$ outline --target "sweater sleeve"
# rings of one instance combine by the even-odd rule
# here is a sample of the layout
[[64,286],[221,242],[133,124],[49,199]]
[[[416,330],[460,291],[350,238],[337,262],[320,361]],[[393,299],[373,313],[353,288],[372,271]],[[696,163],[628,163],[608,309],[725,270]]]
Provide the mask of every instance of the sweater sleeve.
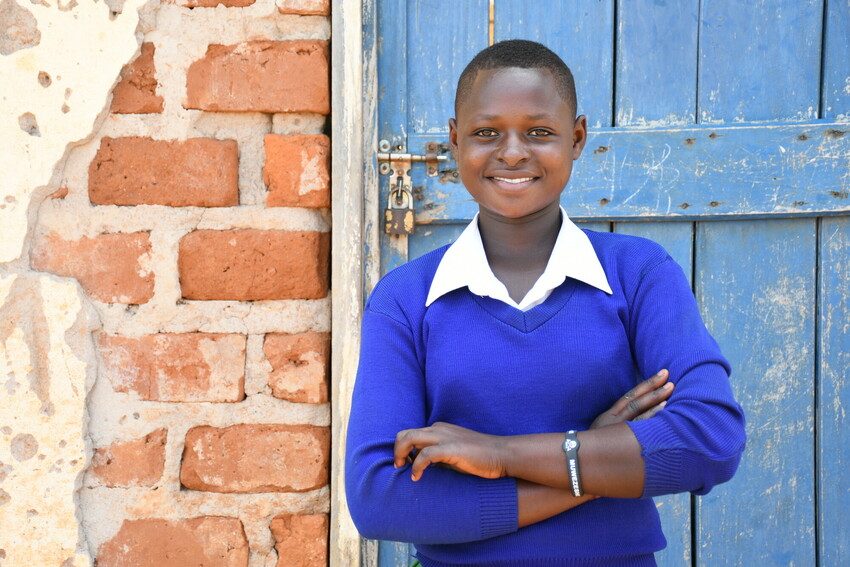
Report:
[[414,338],[410,327],[396,316],[377,311],[367,305],[363,316],[361,350],[347,431],[345,463],[345,488],[348,507],[357,528],[365,538],[427,544],[445,544],[475,541],[518,531],[518,519],[516,479],[509,477],[498,479],[485,479],[438,466],[429,466],[420,480],[412,482],[410,464],[395,470],[393,464],[393,452],[396,435],[403,430],[428,426],[424,373],[416,354]]
[[744,412],[734,398],[729,381],[731,366],[721,353],[718,345],[706,328],[687,280],[678,264],[669,256],[648,270],[641,279],[630,305],[630,331],[636,363],[642,376],[649,376],[666,367],[675,388],[664,409],[650,419],[627,422],[639,442],[645,465],[644,497],[689,491],[695,494],[706,494],[716,485],[730,480],[737,469],[746,441]]

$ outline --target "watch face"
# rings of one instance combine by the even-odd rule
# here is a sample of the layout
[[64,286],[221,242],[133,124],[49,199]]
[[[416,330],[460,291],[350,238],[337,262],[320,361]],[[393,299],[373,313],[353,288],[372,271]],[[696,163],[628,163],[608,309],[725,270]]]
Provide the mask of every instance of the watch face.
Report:
[[565,447],[567,451],[571,451],[577,447],[577,442],[574,440],[570,439],[566,439],[565,442]]

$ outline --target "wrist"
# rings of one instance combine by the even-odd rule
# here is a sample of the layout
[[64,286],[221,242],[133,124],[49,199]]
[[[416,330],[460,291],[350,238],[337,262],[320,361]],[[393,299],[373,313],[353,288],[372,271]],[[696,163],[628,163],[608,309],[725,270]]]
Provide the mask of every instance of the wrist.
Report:
[[515,456],[517,452],[516,441],[516,436],[494,436],[496,439],[496,451],[498,462],[501,463],[502,476],[509,477],[516,477],[516,465]]

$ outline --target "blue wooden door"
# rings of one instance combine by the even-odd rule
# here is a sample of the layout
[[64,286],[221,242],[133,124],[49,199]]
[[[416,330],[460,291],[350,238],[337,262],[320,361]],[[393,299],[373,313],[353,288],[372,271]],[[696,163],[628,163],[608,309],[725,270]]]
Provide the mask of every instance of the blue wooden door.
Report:
[[[591,134],[561,203],[582,227],[646,236],[664,245],[689,275],[707,325],[733,365],[732,384],[748,418],[748,447],[736,477],[702,498],[684,494],[656,499],[669,546],[657,555],[660,565],[850,565],[850,326],[850,0],[627,0],[492,1],[378,0],[375,24],[378,43],[378,137],[397,149],[423,154],[428,143],[446,143],[456,81],[465,64],[492,40],[523,38],[541,41],[560,54],[576,75],[579,112],[587,115]],[[382,273],[456,238],[478,209],[446,163],[435,178],[413,167],[416,224],[413,236],[380,236]],[[380,566],[411,564],[411,545],[380,542]],[[381,207],[387,204],[388,185],[382,177]]]

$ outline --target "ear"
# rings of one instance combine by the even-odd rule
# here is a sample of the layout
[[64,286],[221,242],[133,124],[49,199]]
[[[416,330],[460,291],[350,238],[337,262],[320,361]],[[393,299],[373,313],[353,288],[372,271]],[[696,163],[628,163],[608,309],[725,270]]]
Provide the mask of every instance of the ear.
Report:
[[455,117],[449,119],[448,123],[449,129],[449,142],[453,156],[457,151],[457,122]]
[[573,160],[577,160],[580,156],[587,141],[587,123],[585,115],[580,115],[574,120],[573,139]]

